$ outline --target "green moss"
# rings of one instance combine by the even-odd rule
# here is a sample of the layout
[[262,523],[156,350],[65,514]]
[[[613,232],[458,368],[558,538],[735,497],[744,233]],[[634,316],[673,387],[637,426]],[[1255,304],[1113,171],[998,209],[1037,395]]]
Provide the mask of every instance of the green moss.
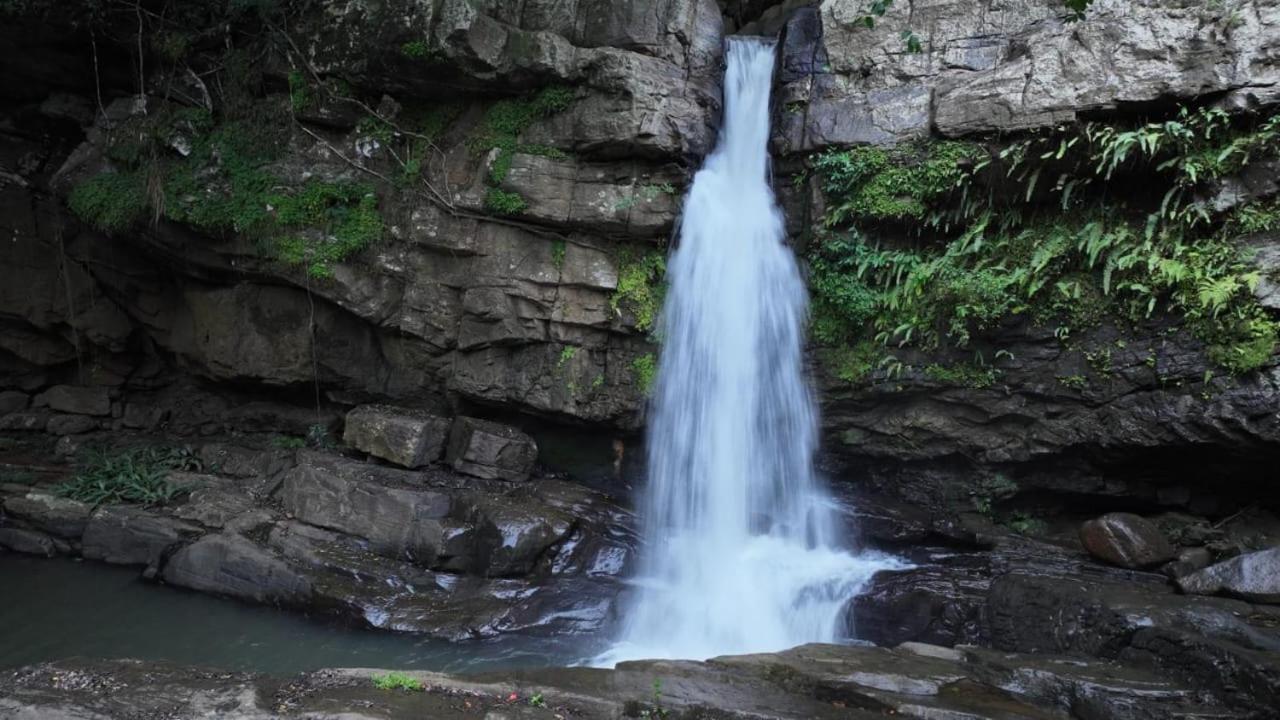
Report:
[[272,195],[267,203],[275,209],[274,227],[289,234],[278,243],[278,257],[287,263],[305,265],[308,273],[314,277],[325,278],[332,276],[332,266],[345,260],[382,238],[384,228],[373,187],[358,183],[335,183],[310,180],[298,193],[291,195]]
[[293,112],[298,113],[306,111],[313,103],[314,98],[304,73],[299,70],[293,70],[288,75],[288,82],[290,101]]
[[1225,328],[1214,338],[1215,342],[1208,347],[1208,355],[1211,360],[1232,374],[1244,374],[1266,366],[1271,363],[1276,350],[1278,329],[1277,323],[1260,314],[1235,325]]
[[843,345],[822,349],[818,355],[820,361],[833,375],[846,382],[853,384],[861,384],[870,378],[885,356],[885,348],[869,341],[863,341],[852,345]]
[[148,205],[145,184],[141,175],[136,172],[106,173],[89,178],[75,186],[68,197],[68,204],[73,213],[83,221],[104,232],[112,233],[127,230],[143,218]]
[[631,365],[632,372],[638,386],[643,394],[647,395],[652,391],[657,373],[657,360],[654,354],[647,353],[634,359]]
[[1079,391],[1082,391],[1088,387],[1088,379],[1082,375],[1071,375],[1067,376],[1059,376],[1056,378],[1059,383],[1065,387]]
[[979,145],[952,141],[936,141],[902,146],[892,149],[864,146],[826,152],[816,158],[813,165],[822,182],[822,187],[832,205],[827,223],[834,224],[853,219],[884,220],[919,220],[924,218],[932,204],[954,191],[965,176],[964,165],[976,160],[985,153]]
[[400,47],[400,53],[404,56],[411,59],[425,59],[432,56],[433,54],[429,46],[425,41],[419,40],[404,42]]
[[488,210],[498,215],[516,215],[527,209],[527,202],[517,193],[505,191],[495,188],[490,188],[486,194],[484,204]]
[[558,270],[563,269],[567,250],[566,240],[558,239],[552,242],[552,260],[553,264]]
[[[573,89],[553,85],[525,98],[500,100],[489,108],[476,134],[467,141],[472,152],[483,153],[496,149],[498,153],[491,164],[488,180],[492,187],[499,188],[509,172],[514,154],[520,152],[561,158],[568,157],[561,150],[544,146],[519,144],[519,135],[538,119],[548,117],[568,108],[574,97]],[[498,196],[491,191],[486,199],[486,207],[497,214],[514,214],[523,210],[526,205],[520,197],[517,210],[510,210],[518,205],[510,196],[514,194],[504,191]]]
[[631,247],[625,247],[618,255],[618,285],[610,301],[613,311],[629,310],[634,316],[636,328],[644,332],[652,330],[665,296],[665,254],[658,250],[638,251]]
[[966,363],[949,366],[934,364],[925,367],[924,374],[927,378],[943,384],[974,389],[988,388],[994,384],[1000,372],[990,366]]

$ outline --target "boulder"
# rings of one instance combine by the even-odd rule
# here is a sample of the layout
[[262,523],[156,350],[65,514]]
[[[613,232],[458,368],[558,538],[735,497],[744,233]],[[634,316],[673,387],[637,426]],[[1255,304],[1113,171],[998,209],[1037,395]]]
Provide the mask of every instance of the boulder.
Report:
[[5,391],[0,393],[0,416],[26,409],[29,401],[28,396],[24,393],[16,391]]
[[33,402],[36,407],[48,407],[56,411],[75,414],[99,416],[110,415],[111,405],[107,387],[89,387],[58,385],[37,396]]
[[1245,554],[1178,578],[1177,583],[1182,592],[1196,594],[1213,594],[1222,592],[1256,602],[1269,603],[1280,603],[1280,546]]
[[57,554],[58,550],[54,540],[45,534],[33,531],[16,528],[0,528],[0,547],[4,547],[16,552],[47,557],[52,557]]
[[14,497],[6,499],[3,504],[5,513],[21,520],[35,528],[61,538],[72,540],[79,540],[84,532],[92,511],[92,506],[77,501],[46,494],[33,492],[21,497]]
[[481,478],[520,481],[527,480],[538,455],[538,449],[535,441],[515,428],[497,423],[466,417],[458,417],[455,421],[450,436],[446,460],[458,471]]
[[56,436],[76,435],[86,433],[97,429],[99,425],[95,419],[82,415],[58,415],[51,418],[46,425],[46,432]]
[[1201,547],[1187,548],[1180,551],[1176,559],[1161,568],[1161,572],[1171,578],[1179,578],[1207,567],[1212,561],[1212,554],[1207,548]]
[[449,495],[437,491],[413,488],[410,483],[421,482],[418,474],[388,469],[313,452],[303,454],[298,466],[288,472],[284,479],[280,497],[284,510],[298,520],[321,527],[358,536],[368,540],[374,551],[387,557],[408,559],[427,566],[434,562],[442,543],[442,521],[450,512],[452,501]]
[[163,568],[162,577],[165,582],[196,590],[261,602],[295,605],[307,602],[312,594],[311,583],[305,576],[287,563],[246,538],[236,535],[219,534],[207,536],[181,549],[172,556]]
[[416,410],[381,405],[362,405],[347,413],[344,434],[344,442],[369,454],[408,468],[419,468],[439,460],[443,453],[449,433],[451,420]]
[[1150,567],[1172,560],[1176,554],[1176,550],[1155,525],[1139,516],[1128,513],[1110,513],[1099,518],[1085,522],[1080,529],[1080,538],[1086,550],[1092,555],[1114,565],[1132,569]]
[[166,550],[179,543],[197,536],[203,532],[200,527],[135,506],[103,506],[94,512],[86,526],[82,541],[82,553],[85,558],[126,565],[150,565],[157,562]]

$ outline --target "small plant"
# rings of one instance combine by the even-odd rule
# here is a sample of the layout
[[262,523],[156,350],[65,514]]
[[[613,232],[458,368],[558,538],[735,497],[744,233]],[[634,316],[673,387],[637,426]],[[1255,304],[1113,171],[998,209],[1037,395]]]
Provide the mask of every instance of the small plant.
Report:
[[567,250],[567,242],[562,239],[558,239],[552,242],[552,261],[554,266],[559,270],[563,269]]
[[419,680],[404,673],[396,672],[392,672],[371,677],[375,688],[388,691],[397,690],[402,690],[414,692],[421,692],[425,690],[425,685]]
[[651,353],[647,353],[634,359],[631,366],[636,382],[643,394],[648,395],[652,391],[657,371],[657,358]]
[[527,203],[523,197],[517,193],[505,191],[495,188],[490,188],[485,197],[484,203],[486,208],[497,215],[516,215],[527,209]]
[[155,505],[167,503],[179,496],[182,490],[168,481],[169,473],[176,470],[198,471],[203,469],[202,462],[187,448],[144,447],[118,451],[97,449],[88,451],[80,463],[77,474],[68,482],[58,486],[57,493],[65,497],[94,505],[127,502]]
[[293,112],[298,113],[305,111],[312,105],[313,98],[304,73],[300,70],[293,70],[288,75],[288,82],[290,101]]
[[400,53],[404,56],[411,59],[425,59],[431,56],[432,53],[427,43],[421,40],[404,42],[400,47]]
[[662,694],[662,687],[660,679],[655,679],[652,686],[651,706],[640,711],[639,717],[649,720],[665,720],[670,716],[670,712],[663,707],[661,698]]
[[331,435],[328,427],[320,422],[309,426],[305,440],[305,444],[311,447],[321,449],[331,449],[335,446],[335,442]]
[[287,449],[294,450],[303,448],[307,446],[307,440],[303,437],[279,435],[272,438],[271,441],[272,446],[279,449]]
[[1058,382],[1065,387],[1079,391],[1085,390],[1088,386],[1088,380],[1084,375],[1075,374],[1077,375],[1061,376],[1057,377]]
[[542,692],[534,692],[529,699],[529,705],[540,708],[546,707],[546,702]]
[[139,173],[106,173],[95,176],[75,186],[68,198],[68,204],[72,212],[83,221],[104,232],[113,233],[129,229],[144,216],[147,205],[145,184]]
[[618,284],[610,303],[613,310],[618,313],[624,307],[634,313],[636,329],[643,332],[653,329],[665,295],[665,274],[666,268],[665,255],[656,249],[640,253],[627,246],[619,254]]
[[557,365],[557,367],[562,367],[574,358],[577,354],[578,348],[574,346],[566,346],[561,351]]

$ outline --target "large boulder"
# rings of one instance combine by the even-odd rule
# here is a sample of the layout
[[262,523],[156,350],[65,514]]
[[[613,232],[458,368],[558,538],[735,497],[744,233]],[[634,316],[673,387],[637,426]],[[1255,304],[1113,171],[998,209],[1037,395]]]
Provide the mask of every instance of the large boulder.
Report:
[[139,507],[131,506],[104,506],[97,509],[90,518],[82,539],[82,553],[85,558],[126,565],[152,565],[158,562],[166,550],[180,543],[200,535],[204,531],[198,526]]
[[302,604],[310,599],[312,592],[310,581],[301,573],[257,544],[241,536],[230,534],[219,534],[207,536],[179,550],[164,566],[162,576],[166,582],[191,589],[249,600],[290,605]]
[[1083,523],[1080,529],[1080,538],[1085,548],[1090,554],[1114,565],[1133,569],[1151,567],[1174,559],[1177,551],[1154,524],[1137,515],[1126,513],[1111,513]]
[[1256,602],[1271,603],[1280,603],[1280,546],[1245,554],[1178,578],[1178,585],[1184,592],[1198,594],[1212,594],[1223,592]]
[[347,413],[344,434],[344,442],[369,454],[408,468],[419,468],[439,460],[443,453],[452,423],[449,419],[419,411],[382,405],[362,405]]
[[93,508],[88,504],[43,493],[32,492],[20,497],[10,497],[4,501],[3,507],[6,514],[23,521],[28,525],[61,538],[72,540],[79,540],[83,534]]
[[82,415],[105,416],[111,413],[111,404],[107,388],[103,387],[85,387],[58,385],[35,397],[34,402],[35,407],[48,407],[56,411]]
[[52,557],[57,554],[59,549],[53,539],[45,534],[34,531],[17,528],[0,527],[0,547],[21,553],[48,557]]
[[510,426],[468,417],[457,417],[451,432],[446,460],[458,471],[481,478],[522,481],[528,478],[537,459],[538,451],[536,442],[529,436]]
[[414,486],[422,481],[416,474],[309,452],[304,454],[298,466],[288,472],[284,479],[280,497],[284,509],[298,520],[320,527],[354,535],[368,540],[373,551],[388,557],[411,560],[427,566],[433,564],[443,542],[443,521],[450,513],[453,499],[446,493]]

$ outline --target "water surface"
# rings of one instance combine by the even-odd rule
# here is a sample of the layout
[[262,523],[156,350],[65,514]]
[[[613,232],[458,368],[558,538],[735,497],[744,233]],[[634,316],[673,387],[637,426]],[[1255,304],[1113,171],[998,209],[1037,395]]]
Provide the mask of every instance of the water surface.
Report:
[[407,635],[346,628],[286,611],[199,594],[141,580],[136,568],[123,568],[92,562],[0,554],[0,669],[73,657],[157,660],[225,669],[287,674],[329,667],[370,667],[458,672],[569,664],[582,655],[575,653],[576,642],[523,637],[455,644]]

